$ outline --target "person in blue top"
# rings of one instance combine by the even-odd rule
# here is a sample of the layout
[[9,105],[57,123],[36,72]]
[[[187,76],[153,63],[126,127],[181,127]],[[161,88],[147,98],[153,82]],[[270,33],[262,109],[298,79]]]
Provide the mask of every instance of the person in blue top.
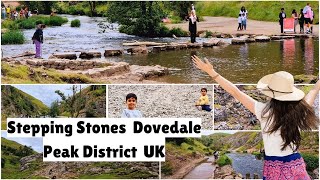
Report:
[[134,93],[131,93],[127,94],[126,98],[126,102],[127,108],[123,110],[122,115],[121,113],[121,118],[142,118],[142,113],[138,110],[136,110],[137,98],[137,97]]

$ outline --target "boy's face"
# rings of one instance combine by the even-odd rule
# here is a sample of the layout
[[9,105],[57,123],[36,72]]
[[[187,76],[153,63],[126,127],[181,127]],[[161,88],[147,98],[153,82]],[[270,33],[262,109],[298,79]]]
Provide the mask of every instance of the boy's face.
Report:
[[208,93],[204,90],[201,90],[201,95],[204,96]]
[[127,98],[126,105],[127,103],[127,108],[130,110],[134,110],[136,106],[137,101],[136,100],[136,99],[132,97],[128,99]]

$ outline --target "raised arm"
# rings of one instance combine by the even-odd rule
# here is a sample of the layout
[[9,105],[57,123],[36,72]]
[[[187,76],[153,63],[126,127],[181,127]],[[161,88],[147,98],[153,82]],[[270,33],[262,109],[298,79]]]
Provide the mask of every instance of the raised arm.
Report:
[[224,78],[216,72],[213,68],[213,67],[207,59],[206,58],[204,63],[200,58],[199,58],[196,56],[192,56],[192,59],[196,67],[203,71],[207,73],[225,90],[235,98],[240,101],[243,105],[253,113],[255,113],[255,105],[256,101],[252,98],[238,89],[236,86],[226,79]]
[[305,101],[311,106],[312,106],[318,93],[319,93],[320,87],[320,81],[318,80],[316,84],[314,86],[312,90],[310,90],[310,91],[304,98]]

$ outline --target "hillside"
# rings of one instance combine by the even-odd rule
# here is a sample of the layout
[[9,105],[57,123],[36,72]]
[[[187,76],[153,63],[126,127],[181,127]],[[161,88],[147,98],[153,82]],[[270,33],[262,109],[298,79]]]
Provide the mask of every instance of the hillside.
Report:
[[[210,135],[209,137],[213,139],[212,143],[210,147],[211,148],[217,150],[230,151],[234,150],[240,152],[248,152],[250,153],[259,151],[263,146],[262,138],[261,133],[257,132],[236,132],[238,133],[226,135],[228,134],[224,134],[220,135],[214,134]],[[318,154],[319,150],[318,151],[319,145],[319,137],[317,133],[315,132],[304,132],[306,133],[302,133],[302,139],[301,146],[299,150],[301,152],[306,152],[314,154]]]
[[[234,17],[238,17],[239,12],[241,7],[244,6],[248,11],[248,18],[250,19],[262,21],[274,21],[274,22],[278,21],[278,15],[282,7],[285,8],[286,15],[291,17],[291,13],[294,8],[298,12],[300,12],[300,9],[303,9],[307,2],[305,1],[271,1],[273,2],[267,1],[263,2],[259,1],[232,1],[205,1],[203,2],[197,2],[195,3],[197,14],[201,16],[217,16]],[[319,17],[317,16],[319,13],[319,1],[312,1],[310,3],[315,15],[315,19],[314,23],[317,24],[319,23]]]
[[47,114],[47,113],[49,109],[46,105],[39,100],[32,96],[12,86],[6,85],[7,86],[2,86],[1,93],[1,98],[2,96],[1,103],[1,108],[2,112],[1,117],[1,121],[2,129],[6,129],[6,119],[9,117],[39,117],[39,116]]
[[72,178],[82,178],[93,179],[97,178],[110,179],[119,179],[117,178],[129,179],[133,178],[136,179],[147,178],[149,179],[158,178],[159,163],[155,162],[156,163],[120,162],[46,162],[42,162],[42,153],[37,153],[30,148],[4,138],[1,138],[1,157],[2,168],[1,171],[1,177],[4,179],[32,179],[57,178],[61,179]]
[[74,117],[106,117],[106,86],[100,85],[92,85],[82,89],[74,95],[66,98],[66,99],[60,102],[59,109],[60,116],[64,116],[71,117],[71,109],[73,109],[74,113]]

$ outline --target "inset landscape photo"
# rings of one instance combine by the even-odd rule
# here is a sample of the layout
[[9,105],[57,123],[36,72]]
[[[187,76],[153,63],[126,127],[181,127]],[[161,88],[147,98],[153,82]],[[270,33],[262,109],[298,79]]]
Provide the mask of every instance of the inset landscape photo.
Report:
[[[222,76],[234,83],[255,83],[264,75],[284,70],[292,74],[299,83],[309,84],[314,83],[317,78],[319,69],[319,1],[306,2],[278,1],[233,1],[133,1],[2,1],[1,42],[2,82],[9,84],[58,84],[62,83],[83,84],[98,84],[102,83],[123,84],[156,84],[163,83],[200,84],[213,83],[212,79],[196,68],[192,63],[191,56],[196,55],[202,59],[207,58],[214,66]],[[310,22],[302,20],[300,9],[305,9],[316,16]],[[288,21],[278,18],[282,7]]]
[[122,117],[127,118],[139,117],[148,118],[202,118],[202,129],[213,129],[213,114],[212,110],[213,100],[213,85],[108,85],[108,118],[118,118]]
[[63,118],[106,117],[106,85],[13,85],[15,86],[7,85],[3,85],[1,88],[1,126],[3,131],[7,128],[6,122],[7,118]]
[[[166,141],[166,161],[161,164],[161,177],[164,179],[263,179],[264,147],[262,137],[260,132],[230,131],[220,131],[213,133],[208,132],[200,138],[168,138]],[[319,179],[319,131],[314,131],[316,132],[301,133],[302,138],[301,145],[298,151],[302,156],[306,164],[307,172],[312,179]]]
[[[237,100],[219,86],[215,84],[214,89],[214,129],[217,130],[260,130],[260,123],[254,114],[252,113]],[[256,87],[256,85],[236,85],[240,90],[259,102],[265,103],[268,101],[266,96],[261,93]],[[313,88],[313,85],[298,85],[297,88],[301,90],[306,94]],[[313,106],[316,116],[319,117],[319,96],[317,96]]]
[[159,162],[43,162],[43,145],[42,138],[8,138],[6,131],[1,131],[1,175],[2,179],[159,179]]

